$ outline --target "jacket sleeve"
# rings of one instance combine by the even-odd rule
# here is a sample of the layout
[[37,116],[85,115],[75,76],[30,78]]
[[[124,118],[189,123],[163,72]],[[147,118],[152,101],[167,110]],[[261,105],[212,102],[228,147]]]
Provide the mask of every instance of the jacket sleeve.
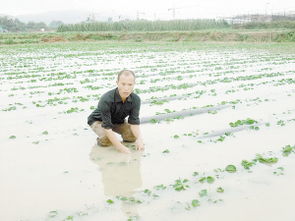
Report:
[[102,126],[102,127],[106,129],[110,129],[114,127],[113,126],[111,119],[111,103],[106,101],[107,100],[101,100],[99,103],[99,105],[101,109]]
[[129,124],[138,125],[140,124],[140,120],[139,115],[140,111],[141,101],[139,97],[136,98],[133,104],[133,106],[131,112],[129,116],[128,121]]

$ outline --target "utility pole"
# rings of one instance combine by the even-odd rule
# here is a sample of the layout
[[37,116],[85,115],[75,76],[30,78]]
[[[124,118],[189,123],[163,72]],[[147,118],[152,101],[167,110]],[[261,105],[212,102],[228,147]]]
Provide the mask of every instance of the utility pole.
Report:
[[175,7],[173,8],[169,8],[168,11],[172,11],[172,15],[173,19],[175,19],[175,15],[176,13],[175,12],[176,8]]
[[190,8],[195,7],[199,7],[199,5],[192,5],[190,6],[175,7],[169,8],[168,7],[168,11],[172,11],[172,16],[174,20],[176,17],[176,10],[181,9]]
[[145,15],[145,13],[143,12],[137,11],[137,20],[139,20],[141,15]]

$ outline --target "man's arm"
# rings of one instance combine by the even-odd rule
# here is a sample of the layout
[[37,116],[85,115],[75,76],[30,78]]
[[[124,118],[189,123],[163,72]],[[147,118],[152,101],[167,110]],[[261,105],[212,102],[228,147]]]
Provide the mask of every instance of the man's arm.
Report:
[[112,126],[111,118],[111,114],[110,112],[111,106],[110,102],[104,101],[101,100],[100,103],[101,108],[102,126],[106,135],[114,147],[119,151],[125,153],[130,153],[130,150],[122,144],[120,142],[116,136],[116,135],[112,130],[113,124]]
[[111,130],[113,129],[106,129],[104,128],[105,133],[108,138],[116,149],[121,152],[126,153],[131,153],[129,149],[120,142],[116,136],[116,134]]
[[140,126],[138,125],[132,125],[131,123],[130,127],[133,134],[136,138],[136,143],[135,141],[136,147],[136,149],[139,150],[144,150],[144,145],[140,129]]

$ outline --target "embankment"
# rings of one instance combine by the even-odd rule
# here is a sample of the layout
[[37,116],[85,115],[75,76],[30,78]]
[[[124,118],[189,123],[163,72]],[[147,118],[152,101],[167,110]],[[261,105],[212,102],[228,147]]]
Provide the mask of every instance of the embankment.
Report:
[[274,30],[265,29],[257,30],[237,30],[230,29],[226,30],[213,30],[191,31],[171,31],[149,32],[66,32],[28,33],[4,33],[0,34],[0,45],[15,44],[38,43],[64,42],[85,41],[131,41],[135,42],[158,41],[174,42],[189,41],[203,42],[207,41],[220,42],[295,42],[295,30],[286,30],[282,29]]

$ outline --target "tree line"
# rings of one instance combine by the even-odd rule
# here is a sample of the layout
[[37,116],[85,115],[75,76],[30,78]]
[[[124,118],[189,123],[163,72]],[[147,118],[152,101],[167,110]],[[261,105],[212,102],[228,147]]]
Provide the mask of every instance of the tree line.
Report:
[[25,32],[44,31],[53,30],[57,28],[59,26],[63,24],[63,22],[59,21],[52,21],[48,26],[46,23],[42,22],[31,22],[25,23],[16,18],[12,18],[7,16],[0,16],[0,32]]

